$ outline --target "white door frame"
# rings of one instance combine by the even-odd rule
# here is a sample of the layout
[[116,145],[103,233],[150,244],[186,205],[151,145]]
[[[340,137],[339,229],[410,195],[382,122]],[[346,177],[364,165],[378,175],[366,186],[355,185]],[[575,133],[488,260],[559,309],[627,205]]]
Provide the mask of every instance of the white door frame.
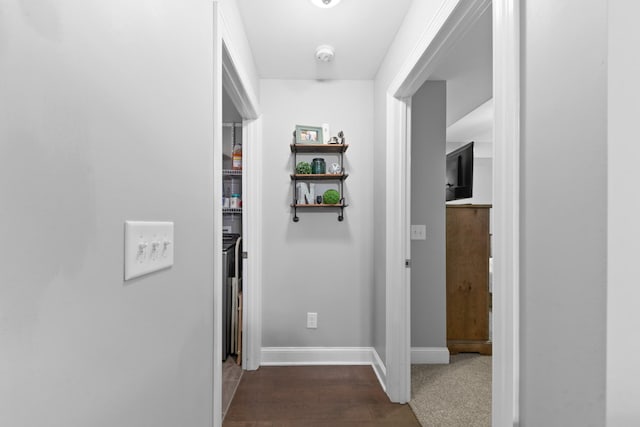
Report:
[[463,36],[489,5],[493,4],[493,90],[495,114],[494,129],[494,234],[493,309],[494,313],[493,348],[492,416],[494,426],[512,426],[518,423],[519,339],[519,182],[519,111],[520,17],[518,0],[446,0],[425,30],[416,46],[387,91],[387,107],[386,262],[386,347],[387,391],[392,401],[404,403],[410,401],[410,271],[405,265],[405,260],[410,259],[410,130],[411,96],[421,87],[452,45]]
[[246,273],[243,279],[243,323],[244,327],[243,342],[243,370],[256,370],[260,364],[262,327],[261,323],[262,231],[261,198],[261,121],[257,96],[251,87],[250,81],[241,61],[237,60],[238,49],[225,22],[219,1],[213,1],[213,35],[214,39],[213,88],[213,166],[213,209],[214,213],[213,254],[214,291],[213,302],[213,389],[212,426],[218,427],[222,425],[221,395],[222,391],[222,278],[219,274],[222,270],[222,176],[220,172],[222,164],[222,101],[224,88],[243,119],[243,165],[246,169],[244,175],[243,229],[244,233],[244,249],[248,254],[248,258],[242,264]]
[[262,225],[262,162],[261,119],[258,112],[258,102],[247,88],[235,63],[223,32],[222,59],[222,84],[243,120],[242,144],[243,152],[243,247],[248,256],[243,262],[243,320],[242,365],[244,370],[254,370],[259,367],[261,354],[261,264],[262,254],[261,247]]

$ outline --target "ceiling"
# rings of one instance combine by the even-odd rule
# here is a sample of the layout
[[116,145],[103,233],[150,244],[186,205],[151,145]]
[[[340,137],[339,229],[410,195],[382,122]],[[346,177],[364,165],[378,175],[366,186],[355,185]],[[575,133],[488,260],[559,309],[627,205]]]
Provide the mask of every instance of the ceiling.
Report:
[[475,157],[493,157],[493,129],[494,107],[493,98],[486,102],[447,128],[446,133],[447,149],[447,153],[471,141],[475,141],[474,153]]
[[[373,79],[413,0],[344,0],[334,8],[321,9],[313,5],[310,0],[236,0],[260,78],[293,79]],[[447,80],[447,141],[452,144],[475,141],[483,156],[490,156],[493,125],[492,78],[492,29],[491,8],[489,8],[474,25],[452,48],[430,76],[430,80]],[[329,63],[320,63],[315,58],[315,49],[324,43],[335,47],[335,59]]]
[[[373,79],[413,0],[344,0],[334,8],[322,9],[315,6],[308,0],[237,0],[238,6],[260,78],[295,79]],[[335,59],[329,63],[320,63],[315,58],[315,51],[318,45],[329,44],[335,48]]]
[[492,81],[493,77],[492,58],[492,14],[490,6],[459,41],[448,51],[446,56],[436,67],[428,80],[447,80],[447,126],[451,125],[491,98],[493,88]]

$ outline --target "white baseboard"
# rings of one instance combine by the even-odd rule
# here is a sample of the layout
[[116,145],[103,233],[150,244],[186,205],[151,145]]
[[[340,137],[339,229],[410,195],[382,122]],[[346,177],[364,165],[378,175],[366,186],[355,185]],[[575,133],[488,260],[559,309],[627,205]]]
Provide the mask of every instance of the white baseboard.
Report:
[[263,347],[261,353],[261,366],[284,366],[307,365],[371,365],[383,389],[386,390],[386,368],[375,349],[371,347]]
[[368,347],[262,347],[262,360],[261,365],[266,366],[310,365],[369,365],[373,363],[372,348]]
[[411,347],[411,364],[450,364],[450,355],[449,351],[447,347]]
[[371,348],[373,359],[372,366],[377,377],[384,391],[386,392],[386,367],[379,356],[375,348]]

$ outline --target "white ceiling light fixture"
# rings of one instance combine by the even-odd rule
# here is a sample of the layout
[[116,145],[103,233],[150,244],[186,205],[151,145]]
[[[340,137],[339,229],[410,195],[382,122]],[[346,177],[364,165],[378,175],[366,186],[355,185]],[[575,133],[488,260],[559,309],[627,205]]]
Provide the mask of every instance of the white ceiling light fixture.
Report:
[[323,8],[330,8],[335,6],[340,3],[341,0],[311,0],[312,3],[318,7]]
[[335,55],[334,49],[332,46],[328,45],[322,45],[317,47],[315,55],[317,60],[323,62],[328,62],[332,61]]

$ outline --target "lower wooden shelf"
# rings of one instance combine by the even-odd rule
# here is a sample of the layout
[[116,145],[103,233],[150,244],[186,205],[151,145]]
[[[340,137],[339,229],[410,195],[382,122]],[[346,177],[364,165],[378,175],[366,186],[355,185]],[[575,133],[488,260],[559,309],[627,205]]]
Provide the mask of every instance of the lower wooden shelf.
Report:
[[348,206],[349,205],[342,203],[338,203],[340,204],[292,204],[291,207],[302,208],[343,208]]
[[294,211],[293,221],[298,223],[299,219],[297,213],[297,209],[301,208],[302,209],[312,209],[316,208],[321,209],[334,208],[339,209],[338,221],[343,221],[344,217],[343,212],[344,208],[348,206],[343,199],[340,203],[334,204],[290,204]]

